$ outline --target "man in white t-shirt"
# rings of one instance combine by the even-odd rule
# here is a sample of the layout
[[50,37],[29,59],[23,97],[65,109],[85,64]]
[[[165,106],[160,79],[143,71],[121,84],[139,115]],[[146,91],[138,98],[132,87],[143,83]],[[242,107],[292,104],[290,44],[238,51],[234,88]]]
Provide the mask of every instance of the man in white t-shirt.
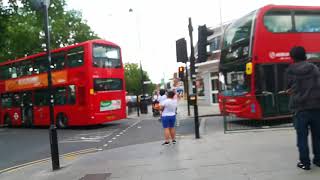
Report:
[[170,143],[170,137],[174,145],[176,143],[175,136],[175,129],[176,115],[177,101],[173,99],[175,94],[174,92],[170,91],[167,94],[167,99],[166,99],[161,103],[160,104],[162,112],[161,116],[162,124],[162,125],[164,129],[165,142],[161,145],[169,145]]

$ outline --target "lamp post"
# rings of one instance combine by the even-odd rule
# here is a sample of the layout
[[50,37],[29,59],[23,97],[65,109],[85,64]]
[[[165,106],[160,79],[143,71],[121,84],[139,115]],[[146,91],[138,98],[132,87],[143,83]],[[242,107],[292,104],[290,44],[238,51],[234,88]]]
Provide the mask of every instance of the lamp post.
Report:
[[54,100],[52,87],[52,83],[51,62],[50,41],[49,25],[48,14],[48,9],[50,4],[50,0],[31,0],[31,3],[35,10],[37,10],[43,12],[44,16],[44,25],[46,41],[46,51],[48,62],[47,72],[48,80],[49,101],[50,120],[49,135],[51,151],[52,166],[53,170],[57,170],[60,169],[59,156],[58,146],[58,142],[56,126],[54,122]]
[[[145,92],[144,79],[142,67],[141,60],[141,41],[139,27],[139,20],[137,12],[136,15],[136,26],[138,45],[138,55],[139,53],[138,57],[140,62],[140,68],[141,78],[140,80],[142,88],[141,91],[143,92],[141,92],[142,94],[141,99],[145,94]],[[131,13],[133,13],[134,12],[132,8],[130,8],[129,11]],[[141,106],[141,101],[140,101],[138,106]],[[139,111],[138,109],[137,112]],[[139,117],[139,112],[138,115]],[[141,108],[140,109],[141,111]]]

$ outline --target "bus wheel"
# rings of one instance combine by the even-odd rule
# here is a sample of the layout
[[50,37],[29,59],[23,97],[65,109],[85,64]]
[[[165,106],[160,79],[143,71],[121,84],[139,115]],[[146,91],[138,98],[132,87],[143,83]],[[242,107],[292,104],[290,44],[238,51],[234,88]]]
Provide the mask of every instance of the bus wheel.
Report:
[[56,122],[57,126],[57,127],[62,129],[67,128],[68,124],[68,120],[67,116],[63,113],[59,113],[57,116]]
[[10,117],[7,113],[4,117],[4,124],[8,126],[9,127],[11,127],[12,126],[12,122]]

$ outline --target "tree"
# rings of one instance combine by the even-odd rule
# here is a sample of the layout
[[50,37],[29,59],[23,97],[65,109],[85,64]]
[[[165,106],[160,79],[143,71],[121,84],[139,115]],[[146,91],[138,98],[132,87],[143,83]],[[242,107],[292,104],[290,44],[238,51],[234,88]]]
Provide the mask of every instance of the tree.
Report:
[[[126,89],[129,94],[133,94],[135,95],[142,94],[142,89],[141,74],[141,70],[138,65],[139,64],[133,63],[126,63],[124,67],[125,69],[125,75]],[[145,85],[146,91],[146,93],[152,94],[155,88],[155,85],[153,84],[147,84],[149,85]],[[147,72],[145,71],[143,71],[143,76],[144,81],[150,81],[150,79]]]
[[[1,0],[0,3],[0,50],[0,61],[19,58],[20,57],[37,53],[44,51],[45,36],[43,28],[43,17],[41,13],[36,11],[31,8],[30,0],[8,0],[8,5],[4,6]],[[92,39],[96,39],[99,38],[91,29],[82,18],[81,12],[74,10],[66,10],[66,0],[51,0],[51,4],[49,8],[49,19],[51,34],[51,48],[53,49],[81,42]]]

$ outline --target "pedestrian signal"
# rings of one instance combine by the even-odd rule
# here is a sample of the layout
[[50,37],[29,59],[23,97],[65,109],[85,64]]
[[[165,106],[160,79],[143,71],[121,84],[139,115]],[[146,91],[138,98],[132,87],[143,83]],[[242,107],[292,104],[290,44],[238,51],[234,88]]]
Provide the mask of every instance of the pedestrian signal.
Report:
[[178,71],[179,77],[182,81],[184,78],[184,67],[182,66],[180,67],[179,67]]

